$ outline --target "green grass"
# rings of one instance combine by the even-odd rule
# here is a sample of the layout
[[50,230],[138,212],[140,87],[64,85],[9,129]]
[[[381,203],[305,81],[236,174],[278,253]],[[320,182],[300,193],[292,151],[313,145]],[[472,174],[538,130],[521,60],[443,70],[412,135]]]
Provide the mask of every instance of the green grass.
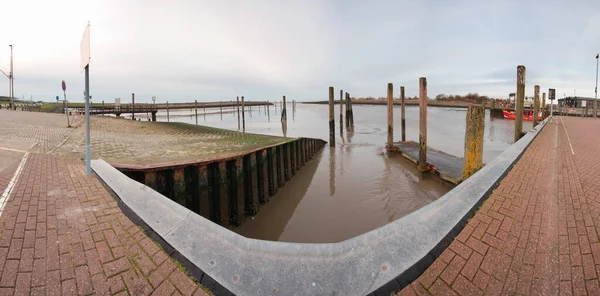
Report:
[[[63,107],[63,103],[61,102],[59,103],[43,103],[41,106],[40,110],[41,112],[54,113],[61,113]],[[83,108],[85,107],[85,103],[81,102],[71,102],[73,103],[68,103],[69,108]],[[92,103],[92,107],[101,107],[103,103]]]

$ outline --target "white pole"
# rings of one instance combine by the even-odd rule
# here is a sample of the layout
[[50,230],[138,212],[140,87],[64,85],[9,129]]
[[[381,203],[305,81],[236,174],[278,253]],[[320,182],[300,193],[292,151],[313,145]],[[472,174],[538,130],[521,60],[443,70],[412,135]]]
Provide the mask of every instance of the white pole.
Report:
[[85,114],[86,136],[86,171],[88,175],[91,175],[91,161],[90,138],[90,126],[89,103],[90,99],[89,82],[89,63],[85,68],[85,89],[86,93],[85,100]]

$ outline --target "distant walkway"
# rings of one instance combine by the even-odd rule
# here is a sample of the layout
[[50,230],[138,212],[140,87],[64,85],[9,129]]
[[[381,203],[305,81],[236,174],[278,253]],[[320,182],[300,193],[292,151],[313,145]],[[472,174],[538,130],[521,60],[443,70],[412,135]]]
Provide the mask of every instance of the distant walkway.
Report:
[[416,281],[401,291],[399,295],[424,295],[428,293],[435,295],[504,295],[522,294],[545,295],[600,295],[600,244],[599,240],[600,214],[600,120],[571,117],[555,117],[552,124],[548,124],[531,145],[498,187],[447,249]]
[[[169,258],[168,254],[156,245],[141,228],[135,225],[122,213],[115,200],[104,188],[96,178],[85,174],[85,167],[81,159],[72,156],[63,157],[50,154],[77,130],[66,128],[66,118],[60,115],[0,110],[0,269],[0,295],[128,295],[208,295]],[[22,174],[15,179],[15,172],[20,169]]]

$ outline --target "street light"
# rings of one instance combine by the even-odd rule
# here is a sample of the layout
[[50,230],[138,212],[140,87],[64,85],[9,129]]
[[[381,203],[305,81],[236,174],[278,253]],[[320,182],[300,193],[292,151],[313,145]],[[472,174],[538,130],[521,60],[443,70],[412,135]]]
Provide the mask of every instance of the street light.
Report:
[[10,84],[10,109],[13,110],[13,106],[14,88],[14,84],[13,65],[13,46],[11,45],[9,45],[11,51],[10,64],[10,73],[9,71],[10,78],[9,76]]

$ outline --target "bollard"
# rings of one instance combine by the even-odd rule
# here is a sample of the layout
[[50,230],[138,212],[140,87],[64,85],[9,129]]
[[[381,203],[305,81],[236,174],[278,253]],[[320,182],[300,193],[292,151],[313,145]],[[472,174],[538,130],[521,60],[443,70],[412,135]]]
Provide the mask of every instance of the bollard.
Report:
[[533,127],[536,127],[538,124],[538,116],[540,104],[539,93],[540,89],[539,85],[535,85],[534,88],[534,103],[533,122]]
[[516,98],[515,119],[514,142],[517,142],[521,138],[522,132],[522,126],[523,108],[525,93],[525,80],[526,68],[522,65],[517,66],[517,89]]
[[132,120],[135,120],[135,96],[133,92],[132,95]]
[[340,136],[343,132],[343,107],[344,103],[343,94],[343,90],[340,89],[340,109],[339,107],[340,113],[340,122],[339,120],[340,128]]
[[195,100],[195,104],[194,107],[195,111],[195,115],[196,125],[198,125],[198,121],[197,106],[197,100]]
[[402,142],[405,142],[406,140],[406,132],[405,113],[405,87],[403,86],[402,85],[400,89],[401,109],[401,130],[402,134],[401,138]]
[[387,88],[387,151],[391,151],[393,147],[393,85],[392,83],[388,83]]
[[468,107],[468,111],[466,115],[466,124],[464,150],[464,157],[463,180],[465,180],[479,170],[482,166],[484,131],[485,108],[478,106],[472,105]]
[[419,100],[420,114],[419,119],[420,123],[419,148],[419,156],[418,167],[421,172],[425,172],[427,169],[427,112],[427,83],[425,77],[421,77],[419,80],[420,95]]
[[244,96],[241,96],[242,110],[242,122],[243,132],[245,132],[245,109],[244,100]]
[[166,104],[167,114],[167,120],[169,123],[169,104],[167,100]]
[[240,105],[239,96],[236,97],[237,114],[238,128],[238,132],[240,129]]
[[329,139],[330,147],[335,147],[335,134],[334,127],[335,129],[334,116],[334,89],[331,85],[329,88]]
[[546,114],[546,102],[545,104],[546,98],[546,94],[545,91],[542,95],[542,103],[541,101],[542,109],[542,120],[543,120],[547,117]]

